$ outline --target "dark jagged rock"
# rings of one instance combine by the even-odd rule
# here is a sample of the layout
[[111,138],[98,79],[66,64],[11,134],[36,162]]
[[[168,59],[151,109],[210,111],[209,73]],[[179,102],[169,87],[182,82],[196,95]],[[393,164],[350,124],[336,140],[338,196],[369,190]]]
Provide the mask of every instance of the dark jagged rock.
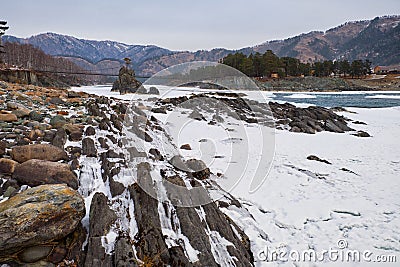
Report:
[[307,157],[308,160],[312,160],[317,161],[328,164],[332,164],[330,162],[324,159],[320,159],[320,158],[314,155],[311,155]]
[[114,197],[118,195],[120,195],[124,192],[125,188],[123,184],[114,180],[112,177],[109,177],[110,190],[112,197]]
[[0,257],[5,257],[10,256],[24,248],[44,245],[63,238],[74,231],[85,214],[85,208],[84,201],[80,195],[75,191],[64,185],[44,185],[29,189],[1,203],[0,204]]
[[360,130],[353,134],[352,135],[359,137],[371,137],[370,134],[364,131]]
[[105,253],[104,248],[102,245],[102,237],[90,237],[88,240],[87,250],[84,265],[82,266],[86,267],[99,266],[113,266],[112,261],[112,256]]
[[111,226],[115,221],[117,217],[114,212],[109,208],[108,204],[108,200],[106,196],[102,193],[96,193],[92,199],[90,210],[90,219],[91,217],[89,228],[89,237],[100,237],[106,235],[109,231]]
[[210,170],[203,161],[195,159],[190,159],[185,162],[186,166],[191,170],[191,174],[196,178],[200,180],[208,179],[210,176],[211,172]]
[[151,148],[149,151],[149,154],[153,156],[151,157],[155,160],[163,161],[164,159],[164,158],[161,154],[159,150],[155,148]]
[[106,138],[100,137],[99,136],[98,140],[100,144],[101,148],[108,149],[109,149],[109,147],[107,143]]
[[138,81],[136,79],[134,70],[129,68],[125,66],[123,66],[119,71],[119,75],[117,80],[113,83],[112,91],[118,91],[122,94],[129,93],[135,93],[142,84]]
[[82,154],[87,156],[90,157],[96,157],[97,155],[97,150],[94,143],[93,139],[89,138],[84,138],[82,141]]
[[21,163],[31,159],[37,159],[49,161],[53,161],[66,160],[67,156],[66,152],[62,149],[58,147],[52,145],[46,144],[35,144],[31,145],[26,145],[14,147],[12,148],[11,155],[14,160]]
[[189,150],[191,150],[191,148],[190,144],[184,144],[180,146],[180,149]]
[[134,256],[134,252],[128,238],[124,237],[120,237],[116,242],[115,247],[115,266],[122,267],[134,267],[138,266],[136,262],[136,260]]
[[102,245],[102,236],[106,235],[109,232],[110,228],[117,218],[116,214],[109,208],[108,204],[108,200],[106,196],[102,193],[96,193],[92,199],[90,210],[89,234],[88,241],[88,248],[84,265],[89,267],[94,266],[112,266],[112,259],[111,255],[106,254]]
[[32,186],[36,186],[46,184],[60,184],[64,183],[72,188],[77,189],[78,185],[77,177],[75,175],[70,169],[69,165],[62,163],[39,160],[35,159],[31,159],[16,166],[12,177],[16,180],[21,184]]
[[[250,244],[247,239],[247,241],[238,239],[232,228],[240,229],[235,225],[231,226],[232,221],[228,221],[225,217],[220,211],[215,203],[213,202],[203,206],[203,208],[206,214],[206,218],[207,224],[210,230],[219,232],[221,236],[233,244],[233,246],[229,246],[227,247],[229,254],[238,260],[235,260],[236,266],[253,266],[254,259],[251,251]],[[246,236],[242,231],[241,236],[245,237]]]
[[[168,263],[170,258],[167,247],[164,241],[158,212],[158,201],[141,189],[144,187],[135,186],[130,186],[129,189],[130,194],[135,204],[135,209],[134,211],[138,229],[137,242],[138,240],[137,249],[137,255],[141,260],[148,259],[152,261],[153,266],[163,266],[163,263]],[[152,181],[150,175],[150,165],[147,163],[140,163],[137,168],[138,175],[138,183],[144,186],[148,190],[152,190],[154,195],[156,195],[152,186]]]

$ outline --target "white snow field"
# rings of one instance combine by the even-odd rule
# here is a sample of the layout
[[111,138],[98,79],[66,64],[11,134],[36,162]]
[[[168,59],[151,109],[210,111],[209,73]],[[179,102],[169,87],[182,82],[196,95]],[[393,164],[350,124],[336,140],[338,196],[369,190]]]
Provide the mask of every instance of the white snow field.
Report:
[[[215,181],[239,200],[249,213],[232,206],[220,209],[229,216],[243,229],[250,239],[256,266],[399,266],[400,254],[400,107],[367,109],[361,108],[347,108],[348,112],[339,113],[355,121],[365,122],[367,125],[348,123],[351,128],[368,132],[372,137],[362,138],[354,136],[349,132],[343,134],[323,132],[315,134],[294,133],[284,130],[275,130],[275,155],[269,172],[263,184],[254,193],[249,193],[249,185],[257,169],[257,164],[252,164],[262,157],[262,146],[269,143],[259,138],[258,132],[263,126],[244,123],[223,115],[225,125],[208,125],[206,121],[194,121],[184,127],[176,128],[188,114],[182,108],[166,114],[155,114],[158,119],[165,122],[164,126],[178,148],[183,144],[190,144],[192,150],[179,150],[185,158],[200,158],[207,163],[214,174],[223,173],[221,177],[215,176]],[[72,90],[80,91],[146,103],[148,98],[155,97],[150,95],[120,95],[109,91],[110,87],[79,87]],[[173,97],[208,91],[195,88],[180,88],[169,93],[167,97]],[[226,171],[233,165],[238,164],[235,158],[248,160],[245,170]],[[233,190],[229,182],[230,176],[235,176],[235,171],[243,171],[243,177]],[[315,155],[331,164],[306,159],[311,155]],[[235,155],[240,147],[246,147],[246,155],[239,157]],[[266,100],[274,94],[271,92],[265,92]],[[316,253],[317,259],[308,256],[312,251]],[[162,97],[164,91],[171,88],[159,88]],[[196,253],[192,252],[193,262],[196,258]],[[202,114],[209,117],[214,114]],[[388,263],[396,259],[397,263]],[[246,92],[251,99],[251,92]],[[306,95],[312,97],[312,92]]]

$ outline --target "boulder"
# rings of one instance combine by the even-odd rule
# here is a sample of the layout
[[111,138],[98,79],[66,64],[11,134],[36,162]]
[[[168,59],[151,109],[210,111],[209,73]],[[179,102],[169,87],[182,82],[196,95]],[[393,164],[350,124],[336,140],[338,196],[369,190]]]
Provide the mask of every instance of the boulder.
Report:
[[65,129],[69,137],[69,140],[73,142],[79,141],[82,140],[83,132],[83,126],[79,125],[67,124],[62,127]]
[[5,158],[1,158],[0,161],[0,173],[5,174],[13,174],[15,168],[19,163],[13,160]]
[[50,121],[50,125],[54,128],[59,128],[63,127],[66,123],[66,119],[62,116],[61,115],[57,115],[53,117],[52,117]]
[[31,111],[29,114],[30,121],[31,120],[41,122],[43,121],[44,117],[43,115],[35,111]]
[[85,214],[85,204],[83,198],[75,191],[65,185],[44,185],[28,189],[3,202],[0,203],[0,257],[4,257],[11,256],[22,249],[52,242],[63,238],[74,231]]
[[148,94],[150,94],[159,95],[160,93],[158,89],[155,87],[153,86],[149,88]]
[[58,147],[48,144],[35,144],[29,145],[19,146],[12,148],[11,155],[13,160],[17,161],[21,163],[31,159],[38,159],[42,160],[53,161],[66,160],[67,156],[66,152],[62,149]]
[[16,115],[11,113],[7,113],[5,114],[0,114],[0,121],[9,122],[14,122],[18,120],[18,119]]
[[64,183],[73,188],[77,190],[78,184],[77,178],[75,175],[70,169],[69,165],[62,163],[46,161],[36,159],[32,159],[16,166],[12,177],[16,180],[21,184],[32,186],[36,186],[46,184],[62,184]]

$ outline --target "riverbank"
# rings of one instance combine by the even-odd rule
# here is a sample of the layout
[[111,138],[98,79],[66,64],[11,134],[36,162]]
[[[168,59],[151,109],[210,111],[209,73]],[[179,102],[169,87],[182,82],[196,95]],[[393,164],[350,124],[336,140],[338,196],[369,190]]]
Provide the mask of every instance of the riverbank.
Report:
[[272,79],[265,81],[255,81],[261,90],[270,91],[305,91],[328,92],[353,91],[400,91],[400,75],[392,75],[371,75],[361,79],[318,77],[306,76],[308,77],[292,77],[280,79]]

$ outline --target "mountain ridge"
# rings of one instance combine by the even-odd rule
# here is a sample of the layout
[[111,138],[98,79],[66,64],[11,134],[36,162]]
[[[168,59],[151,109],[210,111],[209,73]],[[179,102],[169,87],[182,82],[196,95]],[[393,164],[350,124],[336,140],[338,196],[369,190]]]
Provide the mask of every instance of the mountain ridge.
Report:
[[97,64],[104,60],[114,61],[113,66],[117,67],[117,62],[122,63],[122,59],[126,57],[131,58],[135,70],[142,75],[151,75],[167,67],[184,62],[201,60],[210,61],[218,61],[230,53],[241,52],[245,54],[256,53],[263,53],[268,50],[272,50],[277,55],[281,57],[295,57],[304,62],[343,59],[353,60],[358,59],[370,59],[374,65],[387,65],[400,64],[400,18],[400,14],[390,16],[377,17],[371,20],[350,21],[324,31],[311,31],[281,40],[273,40],[236,50],[230,50],[222,48],[216,48],[211,50],[185,51],[174,51],[154,45],[137,45],[108,40],[102,41],[81,39],[71,36],[52,33],[45,33],[25,38],[20,38],[12,36],[4,36],[3,41],[8,42],[30,43],[51,55],[67,58],[80,66],[93,70],[98,69]]

